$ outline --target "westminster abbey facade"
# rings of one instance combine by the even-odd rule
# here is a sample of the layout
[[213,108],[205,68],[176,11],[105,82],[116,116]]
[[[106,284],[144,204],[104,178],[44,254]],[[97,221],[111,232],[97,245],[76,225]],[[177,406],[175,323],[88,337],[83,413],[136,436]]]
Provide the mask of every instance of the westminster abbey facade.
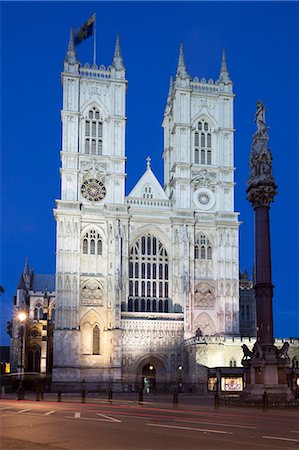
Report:
[[[176,75],[171,81],[163,119],[164,139],[164,186],[160,184],[153,172],[148,157],[144,173],[129,194],[125,193],[125,163],[127,155],[125,146],[127,78],[118,36],[111,66],[80,65],[77,59],[72,32],[61,78],[63,87],[61,166],[61,197],[57,200],[54,214],[57,225],[55,286],[47,294],[47,312],[56,315],[47,318],[53,323],[53,334],[50,347],[53,358],[52,381],[59,386],[84,382],[90,385],[114,386],[120,389],[128,389],[139,384],[148,376],[153,386],[160,387],[177,382],[179,370],[183,370],[184,380],[195,378],[188,371],[191,339],[216,341],[220,336],[230,338],[239,335],[239,228],[238,214],[234,209],[234,162],[233,85],[228,72],[224,51],[218,80],[191,78],[187,70],[181,45]],[[34,325],[36,308],[44,303],[46,287],[34,292],[29,313]],[[39,350],[46,368],[45,346]],[[229,365],[229,356],[224,356],[219,365]],[[21,299],[16,299],[16,308],[22,307]],[[41,340],[44,328],[39,330]]]

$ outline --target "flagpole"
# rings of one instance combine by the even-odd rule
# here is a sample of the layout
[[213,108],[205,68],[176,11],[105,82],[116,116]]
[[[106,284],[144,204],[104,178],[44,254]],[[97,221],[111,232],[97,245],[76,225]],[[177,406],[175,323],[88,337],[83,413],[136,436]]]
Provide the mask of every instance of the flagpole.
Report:
[[94,15],[94,41],[93,58],[93,64],[96,65],[96,12]]

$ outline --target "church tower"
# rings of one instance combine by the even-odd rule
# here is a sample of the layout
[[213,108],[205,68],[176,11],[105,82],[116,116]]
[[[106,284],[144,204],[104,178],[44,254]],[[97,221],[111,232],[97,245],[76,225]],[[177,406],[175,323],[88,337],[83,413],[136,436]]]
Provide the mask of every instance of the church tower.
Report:
[[78,63],[74,42],[73,32],[71,31],[62,77],[63,91],[61,169],[61,198],[57,201],[54,213],[57,224],[56,288],[57,316],[54,335],[54,356],[53,381],[57,383],[70,382],[79,382],[86,378],[100,383],[111,376],[115,379],[120,378],[121,362],[119,329],[120,327],[120,311],[118,294],[121,286],[122,268],[121,256],[123,243],[122,236],[123,227],[122,218],[125,202],[125,149],[126,95],[127,83],[118,35],[112,63],[109,67],[86,64],[82,66]]
[[207,334],[229,334],[238,333],[238,214],[234,212],[234,167],[233,86],[227,68],[225,50],[223,50],[220,74],[217,81],[195,78],[191,79],[186,66],[182,45],[181,44],[175,80],[171,80],[163,124],[164,132],[164,190],[173,204],[173,210],[181,221],[177,220],[177,231],[180,235],[179,228],[185,228],[181,235],[185,236],[186,244],[184,251],[173,251],[180,256],[173,269],[178,275],[185,274],[185,338],[194,335],[194,328],[198,328],[198,333]]

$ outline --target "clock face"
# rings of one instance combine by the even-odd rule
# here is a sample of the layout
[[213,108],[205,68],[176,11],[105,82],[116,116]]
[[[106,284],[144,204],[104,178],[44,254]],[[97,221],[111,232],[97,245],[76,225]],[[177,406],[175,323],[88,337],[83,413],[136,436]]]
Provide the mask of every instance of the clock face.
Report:
[[90,201],[96,202],[102,200],[106,195],[106,188],[103,183],[96,179],[91,179],[84,181],[81,187],[81,193],[84,197]]

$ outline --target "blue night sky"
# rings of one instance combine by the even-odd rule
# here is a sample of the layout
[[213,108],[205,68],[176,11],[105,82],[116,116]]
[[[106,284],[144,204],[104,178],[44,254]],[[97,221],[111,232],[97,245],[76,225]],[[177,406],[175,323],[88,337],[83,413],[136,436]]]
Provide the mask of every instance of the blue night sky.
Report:
[[[229,72],[234,83],[235,101],[235,163],[236,169],[235,210],[240,212],[240,268],[251,270],[253,263],[253,210],[245,199],[246,180],[248,176],[248,161],[252,135],[255,129],[254,118],[256,100],[262,99],[267,107],[267,123],[270,127],[270,145],[273,156],[273,165],[279,193],[271,210],[271,225],[274,293],[274,328],[276,337],[299,336],[298,293],[298,203],[296,195],[298,191],[298,4],[282,2],[218,3],[190,2],[108,3],[76,2],[1,2],[1,130],[2,167],[1,174],[1,232],[2,236],[0,284],[4,286],[5,292],[1,299],[1,343],[7,345],[6,321],[10,318],[14,293],[27,256],[36,273],[55,273],[55,224],[52,211],[59,196],[60,184],[59,176],[61,127],[60,114],[62,95],[60,76],[68,42],[70,26],[79,27],[95,12],[97,13],[97,64],[111,65],[115,42],[116,31],[120,33],[122,50],[129,83],[127,97],[127,193],[132,188],[145,169],[145,157],[152,156],[152,169],[163,183],[163,135],[161,126],[168,89],[170,75],[175,74],[180,40],[184,42],[185,56],[189,75],[217,79],[221,61],[221,48],[226,47]],[[83,63],[92,61],[93,41],[91,37],[78,47],[78,59]]]

